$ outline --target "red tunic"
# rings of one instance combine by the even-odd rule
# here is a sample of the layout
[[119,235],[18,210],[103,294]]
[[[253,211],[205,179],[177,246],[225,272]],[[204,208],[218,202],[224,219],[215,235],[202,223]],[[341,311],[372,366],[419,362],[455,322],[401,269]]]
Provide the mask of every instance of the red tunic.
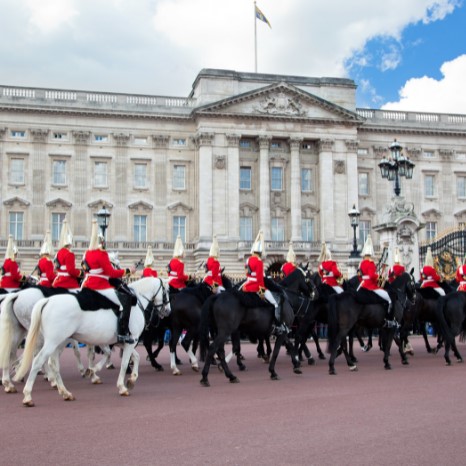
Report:
[[466,264],[459,266],[456,272],[456,281],[457,281],[459,285],[457,289],[457,291],[461,291],[466,292]]
[[158,274],[156,270],[150,267],[145,267],[142,274],[143,279],[145,277],[158,277]]
[[52,286],[58,288],[75,289],[80,287],[78,282],[78,278],[81,274],[80,270],[76,268],[75,261],[75,257],[74,253],[67,248],[64,247],[57,252],[56,259],[58,261],[59,267],[57,271],[57,275],[53,282]]
[[14,260],[7,258],[3,265],[3,275],[0,282],[0,288],[20,288],[21,283],[22,275],[19,270],[18,263]]
[[320,265],[319,263],[318,271],[323,283],[333,287],[339,285],[337,279],[343,275],[338,268],[336,261],[328,260],[330,261],[323,261]]
[[400,264],[395,264],[389,269],[388,274],[388,282],[391,283],[398,277],[402,275],[406,270],[404,266]]
[[371,260],[365,259],[360,264],[359,268],[361,272],[362,276],[361,287],[372,291],[380,288],[378,285],[378,280],[379,276],[377,272],[375,263]]
[[169,285],[174,288],[181,289],[186,287],[186,283],[190,276],[184,274],[184,264],[181,260],[177,258],[173,258],[169,264]]
[[212,287],[214,286],[214,284],[219,286],[223,286],[221,274],[221,269],[219,261],[213,257],[209,257],[206,264],[207,273],[203,281]]
[[264,276],[263,261],[257,256],[253,255],[248,258],[246,263],[246,267],[247,271],[246,276],[246,282],[242,285],[242,290],[246,292],[257,292],[262,289],[265,289],[264,280]]
[[40,274],[40,278],[38,284],[45,287],[51,287],[56,275],[53,262],[50,258],[43,256],[39,261],[37,266]]
[[440,287],[438,283],[441,279],[434,267],[430,266],[424,266],[421,273],[422,280],[421,288],[438,288]]
[[286,277],[296,270],[296,265],[291,262],[286,262],[286,263],[282,265],[281,270],[285,276]]
[[84,259],[89,268],[88,272],[82,286],[88,288],[95,290],[102,290],[114,287],[109,282],[109,278],[121,278],[125,273],[125,269],[115,269],[111,263],[107,251],[100,249],[88,250],[85,254]]

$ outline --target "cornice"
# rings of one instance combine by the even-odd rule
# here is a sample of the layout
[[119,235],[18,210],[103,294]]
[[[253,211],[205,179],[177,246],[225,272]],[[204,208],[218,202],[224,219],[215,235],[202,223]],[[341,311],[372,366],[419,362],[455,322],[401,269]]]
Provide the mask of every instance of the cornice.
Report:
[[461,137],[466,137],[466,131],[457,130],[435,129],[409,128],[405,128],[397,126],[395,127],[385,126],[387,127],[374,127],[360,126],[358,130],[361,133],[374,133],[385,134],[389,133],[391,134],[395,133],[398,134],[415,135],[428,136],[438,136]]

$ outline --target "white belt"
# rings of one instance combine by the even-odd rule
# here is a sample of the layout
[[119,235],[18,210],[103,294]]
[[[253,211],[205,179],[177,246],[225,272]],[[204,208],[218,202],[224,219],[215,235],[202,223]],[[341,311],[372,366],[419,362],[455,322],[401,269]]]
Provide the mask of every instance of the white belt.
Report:
[[11,272],[7,272],[2,276],[9,277],[12,275]]
[[111,277],[103,275],[99,274],[91,273],[89,272],[88,278],[91,277],[101,278],[106,280],[110,280],[108,279]]
[[101,274],[103,272],[103,268],[98,268],[96,269],[90,269],[89,272],[91,274]]
[[66,265],[61,265],[60,268],[60,270],[66,270]]
[[60,276],[70,276],[68,272],[58,272],[57,275]]
[[175,277],[179,276],[176,274],[178,273],[174,271],[170,271],[170,275],[171,277]]
[[333,272],[329,272],[329,273],[324,272],[324,277],[332,277],[334,276]]
[[364,280],[370,280],[370,276],[368,275],[363,275],[362,278]]
[[206,275],[208,276],[212,276],[213,275],[211,270],[209,270]]
[[253,277],[249,276],[248,278],[247,276],[247,281],[250,281],[257,282],[257,278],[255,277]]

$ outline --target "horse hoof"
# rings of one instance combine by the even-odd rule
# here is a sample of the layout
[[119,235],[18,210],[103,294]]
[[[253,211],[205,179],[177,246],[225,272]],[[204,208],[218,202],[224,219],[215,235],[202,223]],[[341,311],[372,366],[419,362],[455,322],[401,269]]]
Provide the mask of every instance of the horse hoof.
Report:
[[180,372],[177,368],[176,370],[174,370],[173,369],[172,374],[176,376],[182,375],[181,370]]
[[127,388],[130,390],[134,388],[135,384],[134,380],[128,379],[127,384]]
[[312,358],[308,358],[308,365],[316,365],[316,363],[314,359],[315,358],[310,357]]
[[199,372],[199,366],[195,365],[193,367],[192,365],[192,370],[195,372]]
[[83,377],[91,377],[91,376],[93,372],[92,370],[88,369],[85,372],[85,373]]
[[298,368],[294,368],[293,372],[296,374],[302,374],[302,371]]
[[23,401],[23,406],[28,407],[34,407],[35,405],[33,401],[31,400],[29,401]]
[[164,370],[165,369],[161,366],[157,367],[155,367],[155,370],[158,372],[163,372]]
[[111,363],[105,367],[109,370],[114,370],[115,368],[114,364],[112,363]]
[[402,365],[409,365],[409,361],[407,360],[403,360],[402,363]]
[[238,378],[236,377],[231,378],[229,381],[231,382],[229,383],[235,384],[240,382]]
[[64,401],[75,401],[75,397],[71,394],[68,395],[64,397]]
[[4,390],[6,393],[13,393],[11,394],[17,393],[17,391],[16,387],[12,386],[13,387],[5,387]]
[[329,369],[329,375],[335,375],[337,374],[335,370],[336,369]]
[[97,379],[92,380],[92,384],[97,385],[102,384],[102,380],[99,378],[95,378]]
[[245,365],[241,365],[240,367],[239,365],[239,370],[242,371],[246,371],[247,369]]
[[280,377],[276,374],[272,374],[271,376],[271,380],[276,381],[280,380]]
[[326,358],[324,354],[319,354],[319,359],[321,360],[325,360]]
[[447,366],[451,366],[452,365],[451,361],[446,361],[445,364]]
[[458,358],[457,361],[457,363],[463,363],[463,359],[462,358]]
[[352,372],[356,372],[358,371],[358,367],[355,365],[351,366],[350,365],[349,370]]
[[392,368],[390,364],[388,364],[384,366],[384,369],[387,370],[391,370]]
[[123,390],[125,391],[120,392],[120,396],[122,396],[126,397],[130,396],[130,394],[128,390]]
[[200,384],[204,387],[210,387],[210,384],[208,380],[206,379],[201,379]]

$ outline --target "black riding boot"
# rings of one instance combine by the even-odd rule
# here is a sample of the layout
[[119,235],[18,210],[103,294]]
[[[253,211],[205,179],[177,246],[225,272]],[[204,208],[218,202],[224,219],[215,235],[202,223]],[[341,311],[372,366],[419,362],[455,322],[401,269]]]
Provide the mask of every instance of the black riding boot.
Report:
[[394,319],[393,304],[389,303],[387,307],[387,311],[386,315],[385,324],[384,326],[388,328],[399,327],[399,326],[398,322]]
[[118,330],[117,341],[120,343],[127,343],[132,344],[136,341],[131,337],[129,330],[129,322],[131,310],[131,296],[122,293],[118,293],[118,297],[122,305],[122,309],[119,316],[118,323]]
[[285,332],[288,333],[289,330],[282,320],[282,298],[280,298],[279,302],[275,308],[274,314],[275,322],[275,327],[274,332],[277,336]]

